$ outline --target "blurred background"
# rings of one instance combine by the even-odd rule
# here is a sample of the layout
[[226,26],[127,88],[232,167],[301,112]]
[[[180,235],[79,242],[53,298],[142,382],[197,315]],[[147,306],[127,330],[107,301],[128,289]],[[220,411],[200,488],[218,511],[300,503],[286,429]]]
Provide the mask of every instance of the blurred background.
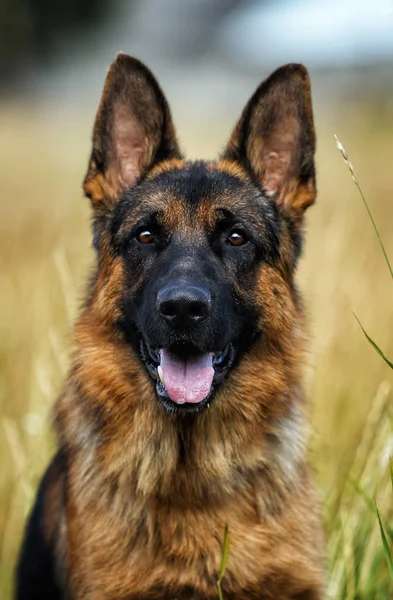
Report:
[[393,283],[361,197],[335,144],[336,133],[349,154],[389,255],[393,259],[393,1],[291,0],[0,0],[0,485],[0,598],[11,598],[12,575],[23,526],[39,479],[52,453],[51,408],[65,376],[71,344],[71,325],[77,316],[91,262],[89,202],[82,197],[81,188],[89,154],[91,130],[107,67],[120,49],[145,61],[157,76],[169,100],[183,149],[191,158],[212,158],[222,149],[246,101],[263,78],[284,62],[302,62],[309,68],[312,80],[317,138],[318,202],[307,214],[307,242],[297,278],[306,300],[310,337],[310,352],[305,377],[311,419],[310,452],[325,508],[330,570],[329,594],[330,598],[387,599],[392,589],[377,526],[358,492],[348,491],[348,480],[353,481],[368,498],[376,495],[391,543],[393,529],[389,483],[389,458],[393,451],[393,428],[391,424],[392,372],[367,342],[353,314],[388,356],[393,361]]

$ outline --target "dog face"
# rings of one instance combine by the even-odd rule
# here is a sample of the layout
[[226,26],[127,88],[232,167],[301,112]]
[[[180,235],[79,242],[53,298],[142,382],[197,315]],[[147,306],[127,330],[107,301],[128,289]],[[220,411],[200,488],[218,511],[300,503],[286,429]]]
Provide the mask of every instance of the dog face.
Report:
[[272,343],[284,335],[288,312],[297,299],[293,283],[293,274],[300,249],[302,215],[315,198],[314,155],[315,147],[308,76],[303,66],[289,65],[278,70],[259,87],[245,108],[220,161],[209,163],[183,161],[178,147],[167,103],[154,77],[140,62],[121,53],[109,70],[94,129],[92,156],[83,188],[92,201],[94,238],[101,269],[109,280],[116,274],[116,285],[105,287],[108,304],[116,303],[112,325],[122,332],[144,364],[154,384],[159,401],[171,412],[200,412],[208,406],[228,376],[257,340],[263,337]]
[[259,310],[253,299],[253,283],[258,267],[262,261],[273,265],[278,255],[278,220],[273,207],[254,186],[205,164],[190,164],[158,173],[126,193],[115,209],[110,225],[112,245],[123,259],[125,277],[122,318],[124,328],[130,340],[137,343],[139,352],[150,374],[157,382],[157,395],[167,408],[174,410],[200,411],[211,401],[213,392],[252,342],[258,327]]

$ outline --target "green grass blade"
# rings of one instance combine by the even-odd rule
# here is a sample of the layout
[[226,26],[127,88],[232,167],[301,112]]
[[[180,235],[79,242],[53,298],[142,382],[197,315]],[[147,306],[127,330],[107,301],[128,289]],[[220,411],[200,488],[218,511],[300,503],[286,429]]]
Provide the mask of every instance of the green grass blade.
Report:
[[221,587],[221,583],[219,579],[217,582],[218,595],[219,599],[219,600],[223,600],[223,596]]
[[393,581],[393,563],[392,558],[388,544],[385,532],[380,515],[376,501],[374,498],[375,510],[377,515],[383,547],[384,553],[388,568],[391,580]]
[[353,165],[349,160],[347,153],[345,149],[336,135],[335,136],[337,147],[340,152],[350,171],[353,180],[359,192],[366,209],[369,217],[373,226],[374,230],[378,240],[382,251],[392,279],[393,279],[393,270],[389,260],[383,243],[376,224],[373,217],[365,197],[361,188],[360,183],[354,171]]
[[382,251],[392,279],[393,279],[393,270],[388,257],[383,243],[377,227],[373,217],[359,183],[355,176],[354,181],[358,189],[369,216]]
[[353,487],[356,492],[364,501],[367,506],[370,510],[370,511],[374,513],[375,507],[373,501],[370,496],[368,496],[361,486],[354,480],[348,478],[348,481],[352,487]]
[[221,561],[219,576],[217,583],[218,594],[219,600],[223,600],[221,585],[222,580],[225,574],[226,569],[228,560],[229,552],[229,534],[228,525],[225,523],[224,534]]
[[384,361],[388,364],[391,369],[393,369],[393,363],[385,356],[383,352],[367,333],[363,327],[360,321],[357,316],[353,313],[367,340],[378,354],[382,357]]
[[222,580],[223,576],[224,576],[227,565],[229,552],[229,534],[228,525],[226,524],[224,529],[224,533],[223,546],[221,564],[220,568],[219,579]]

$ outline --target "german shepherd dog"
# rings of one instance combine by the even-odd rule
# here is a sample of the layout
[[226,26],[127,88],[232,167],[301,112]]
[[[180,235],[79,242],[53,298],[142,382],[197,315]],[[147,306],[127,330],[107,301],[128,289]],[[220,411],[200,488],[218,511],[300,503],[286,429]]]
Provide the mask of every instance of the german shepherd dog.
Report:
[[27,528],[17,571],[16,599],[119,600],[216,600],[224,530],[227,523],[231,543],[222,589],[225,600],[321,600],[324,592],[325,553],[319,509],[305,447],[306,424],[302,386],[304,342],[302,304],[294,282],[294,272],[301,249],[304,210],[315,201],[315,142],[308,71],[301,65],[291,64],[278,69],[260,85],[246,106],[220,159],[214,162],[187,162],[179,150],[168,104],[154,76],[140,61],[120,53],[109,69],[94,128],[92,154],[83,186],[93,210],[93,240],[98,262],[75,333],[75,349],[66,386],[54,410],[59,449],[42,480]]

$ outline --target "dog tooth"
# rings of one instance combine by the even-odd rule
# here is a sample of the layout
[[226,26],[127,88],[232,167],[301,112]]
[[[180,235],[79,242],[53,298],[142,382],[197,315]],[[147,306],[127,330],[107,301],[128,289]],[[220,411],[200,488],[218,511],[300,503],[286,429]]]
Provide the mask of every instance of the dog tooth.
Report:
[[158,376],[161,382],[165,385],[164,378],[163,370],[160,364],[157,368],[157,370]]

